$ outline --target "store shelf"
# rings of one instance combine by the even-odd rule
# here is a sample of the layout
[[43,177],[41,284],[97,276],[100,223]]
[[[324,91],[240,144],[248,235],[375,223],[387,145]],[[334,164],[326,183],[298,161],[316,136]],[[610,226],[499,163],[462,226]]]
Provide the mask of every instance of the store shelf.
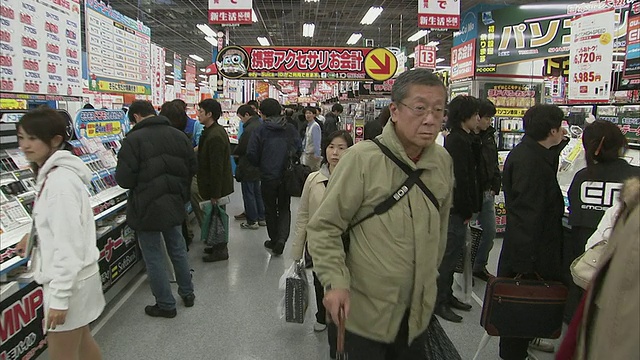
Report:
[[97,221],[103,219],[108,216],[112,214],[126,206],[127,202],[127,200],[124,201],[119,203],[96,215],[94,217],[95,221]]
[[0,244],[1,242],[1,248],[4,249],[10,246],[12,246],[18,243],[24,235],[30,231],[31,221],[26,223],[25,223],[16,228],[1,235],[0,234],[1,239]]
[[116,186],[103,191],[92,197],[91,196],[90,203],[92,208],[97,206],[114,198],[127,192],[129,190]]
[[7,273],[20,266],[27,264],[27,263],[29,259],[17,256],[12,258],[1,264],[0,265],[0,275],[5,275],[3,274]]

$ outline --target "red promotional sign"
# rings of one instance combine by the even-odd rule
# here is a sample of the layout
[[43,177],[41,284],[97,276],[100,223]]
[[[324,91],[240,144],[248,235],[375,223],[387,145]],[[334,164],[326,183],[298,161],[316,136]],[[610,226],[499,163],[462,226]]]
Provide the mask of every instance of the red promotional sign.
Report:
[[432,46],[419,45],[415,47],[415,67],[419,68],[436,69],[436,48]]
[[418,28],[439,29],[459,29],[460,25],[460,0],[418,0]]
[[208,10],[209,23],[214,24],[252,24],[252,0],[209,0],[209,12]]
[[[217,68],[222,76],[233,79],[275,79],[298,80],[362,80],[373,79],[382,81],[391,78],[397,69],[397,62],[388,49],[380,48],[297,47],[279,47],[229,46],[220,51],[216,59]],[[389,60],[387,52],[394,58]]]
[[451,81],[473,77],[475,74],[475,39],[473,39],[457,46],[451,48]]

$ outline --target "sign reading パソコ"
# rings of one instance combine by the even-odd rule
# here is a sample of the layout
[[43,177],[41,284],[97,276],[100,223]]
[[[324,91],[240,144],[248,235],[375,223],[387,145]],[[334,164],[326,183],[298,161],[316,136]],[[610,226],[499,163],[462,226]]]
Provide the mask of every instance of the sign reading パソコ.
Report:
[[386,48],[349,48],[327,47],[276,47],[230,46],[222,49],[218,54],[216,61],[219,74],[229,79],[278,79],[301,80],[371,80],[383,81],[393,77],[397,68],[397,58]]

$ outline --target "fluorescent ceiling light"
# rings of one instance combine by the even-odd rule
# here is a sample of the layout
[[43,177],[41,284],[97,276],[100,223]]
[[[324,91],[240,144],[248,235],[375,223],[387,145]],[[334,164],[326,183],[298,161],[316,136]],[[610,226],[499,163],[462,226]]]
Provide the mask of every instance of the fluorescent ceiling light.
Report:
[[201,31],[207,36],[214,37],[216,37],[217,33],[206,24],[197,24],[197,28]]
[[415,58],[416,55],[414,51],[413,53],[408,56],[408,58]]
[[614,52],[613,55],[614,56],[621,56],[619,57],[625,56],[625,53],[618,52]]
[[217,38],[208,36],[204,38],[204,39],[211,44],[211,45],[216,46],[218,45],[218,41]]
[[446,60],[443,58],[437,58],[436,60],[436,64],[439,63],[443,62],[444,61]]
[[436,46],[440,44],[440,42],[438,41],[430,41],[430,42],[425,45],[428,46]]
[[382,12],[384,8],[380,7],[373,6],[369,8],[369,9],[362,19],[360,23],[364,25],[371,25],[379,16]]
[[174,65],[168,62],[165,62],[165,66],[169,67],[172,66]]
[[201,62],[205,60],[199,56],[194,54],[190,54],[189,57],[196,61]]
[[424,29],[419,31],[410,37],[408,39],[409,42],[417,41],[418,40],[425,36],[429,33],[429,30],[424,30]]
[[201,78],[205,78],[206,80],[207,76],[205,75],[200,74],[199,77]]
[[270,46],[270,44],[267,38],[265,37],[257,37],[257,41],[259,42],[261,46]]
[[360,39],[361,39],[362,35],[361,33],[353,33],[350,37],[347,42],[347,44],[352,45],[356,44]]
[[311,23],[305,23],[303,26],[303,37],[307,37],[312,38],[314,34],[315,28],[315,24]]
[[165,75],[166,78],[172,78],[173,80],[174,76],[172,75]]
[[252,8],[252,20],[254,23],[259,21],[258,18],[258,17],[255,11]]
[[319,0],[305,0],[305,2],[315,2],[313,3],[318,2],[319,2]]

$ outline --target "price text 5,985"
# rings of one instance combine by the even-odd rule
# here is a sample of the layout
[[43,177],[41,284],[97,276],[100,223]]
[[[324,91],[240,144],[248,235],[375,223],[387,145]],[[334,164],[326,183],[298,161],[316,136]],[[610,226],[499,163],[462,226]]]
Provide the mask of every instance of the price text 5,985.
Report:
[[574,75],[574,82],[578,83],[583,82],[596,82],[601,81],[601,76],[592,71],[588,72],[579,72],[575,74]]

